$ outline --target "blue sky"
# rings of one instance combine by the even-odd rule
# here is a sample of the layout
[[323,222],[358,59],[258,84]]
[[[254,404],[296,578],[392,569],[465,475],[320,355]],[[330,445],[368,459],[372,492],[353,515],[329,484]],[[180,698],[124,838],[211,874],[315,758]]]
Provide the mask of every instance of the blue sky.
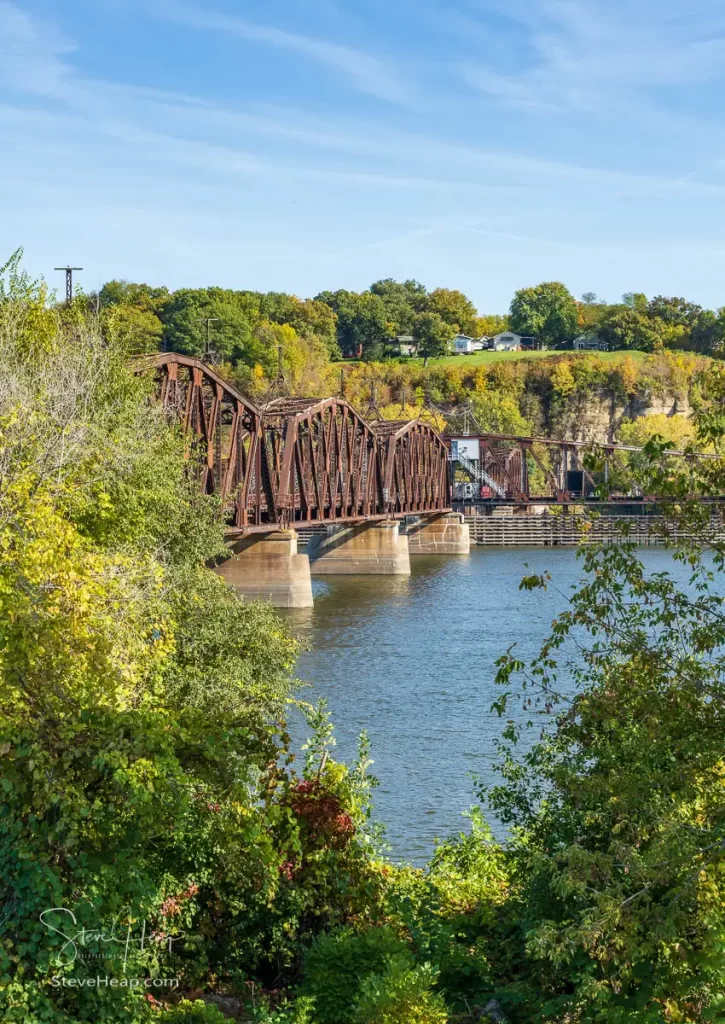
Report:
[[213,284],[312,295],[324,288],[364,288],[379,277],[417,278],[429,286],[461,287],[484,312],[504,311],[517,287],[560,278],[577,294],[592,290],[611,301],[627,290],[684,295],[710,307],[725,305],[725,112],[725,4],[712,0],[450,0],[189,0],[65,0],[0,0],[0,256],[23,244],[28,268],[60,283],[52,268],[67,261],[86,268],[80,279],[87,290],[114,276],[177,287]]

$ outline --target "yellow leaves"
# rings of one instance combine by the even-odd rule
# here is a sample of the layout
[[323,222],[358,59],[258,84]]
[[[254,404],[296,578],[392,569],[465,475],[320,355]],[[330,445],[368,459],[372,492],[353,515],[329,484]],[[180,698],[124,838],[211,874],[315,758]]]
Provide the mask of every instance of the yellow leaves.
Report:
[[476,370],[474,376],[474,391],[479,394],[485,392],[488,387],[488,374],[485,366],[479,366]]
[[667,1020],[672,1022],[672,1024],[680,1024],[687,1019],[683,1013],[679,1008],[678,1004],[673,999],[667,999],[662,1006]]
[[655,436],[659,436],[674,448],[681,449],[687,446],[692,440],[694,436],[694,426],[692,421],[681,415],[668,416],[662,412],[648,416],[642,416],[633,421],[622,423],[618,433],[618,439],[621,443],[639,446],[643,446]]
[[21,487],[13,491],[13,516],[0,530],[0,612],[4,625],[5,646],[0,657],[0,694],[6,698],[12,693],[29,706],[55,704],[58,711],[103,704],[121,709],[153,698],[153,682],[173,648],[173,635],[164,619],[158,600],[163,580],[162,569],[149,558],[131,558],[94,549],[56,510],[52,501],[41,489],[28,497]]
[[631,356],[627,355],[621,361],[618,368],[624,393],[629,396],[636,394],[639,389],[640,383],[640,377],[639,368]]
[[571,368],[571,363],[567,360],[560,360],[554,367],[551,374],[551,381],[554,391],[560,395],[565,396],[569,395],[575,390],[576,384]]

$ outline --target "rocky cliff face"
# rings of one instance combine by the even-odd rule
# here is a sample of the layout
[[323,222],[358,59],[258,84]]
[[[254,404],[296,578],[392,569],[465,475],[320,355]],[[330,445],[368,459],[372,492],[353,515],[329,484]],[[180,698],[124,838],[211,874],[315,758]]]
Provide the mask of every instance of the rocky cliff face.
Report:
[[626,400],[606,388],[583,395],[572,396],[563,403],[558,403],[545,412],[547,436],[600,443],[616,443],[619,428],[624,419],[631,420],[655,414],[691,416],[692,408],[686,396],[670,394],[657,395],[641,392]]

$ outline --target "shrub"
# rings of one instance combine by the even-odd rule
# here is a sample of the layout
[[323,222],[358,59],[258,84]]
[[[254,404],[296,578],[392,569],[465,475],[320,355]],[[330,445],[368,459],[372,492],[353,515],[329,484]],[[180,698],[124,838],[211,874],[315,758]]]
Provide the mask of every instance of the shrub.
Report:
[[350,1024],[359,1019],[356,1015],[356,1005],[366,978],[384,975],[394,960],[410,969],[414,967],[412,954],[407,943],[389,926],[370,928],[357,932],[350,928],[344,928],[319,937],[305,957],[303,993],[314,998],[318,1024]]
[[201,1000],[184,1000],[171,1009],[161,1013],[156,1019],[162,1024],[229,1024],[229,1017],[222,1013],[220,1009],[214,1005],[208,1004]]
[[357,1024],[445,1024],[449,1017],[441,994],[431,991],[437,977],[431,965],[411,966],[406,957],[394,957],[382,975],[372,975],[363,980],[354,1019]]

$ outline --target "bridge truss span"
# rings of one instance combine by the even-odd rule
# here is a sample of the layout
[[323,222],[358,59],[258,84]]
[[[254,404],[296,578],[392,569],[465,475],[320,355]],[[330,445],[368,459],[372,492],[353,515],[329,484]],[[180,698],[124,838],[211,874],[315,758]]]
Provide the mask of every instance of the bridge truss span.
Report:
[[383,498],[390,513],[400,515],[415,513],[444,511],[449,504],[448,451],[443,439],[430,424],[419,419],[412,421],[376,421],[373,425],[378,442],[383,486]]
[[312,523],[338,523],[401,517],[413,513],[449,511],[450,505],[446,446],[432,426],[420,421],[369,423],[343,398],[277,398],[259,408],[203,361],[176,353],[159,353],[136,360],[135,372],[155,374],[157,397],[170,418],[178,420],[187,439],[187,456],[198,474],[203,492],[220,496],[229,532],[267,532]]
[[234,527],[260,525],[267,521],[274,504],[264,453],[264,439],[261,411],[227,381],[201,360],[176,353],[161,353],[140,359],[136,365],[139,372],[155,372],[158,398],[167,414],[178,421],[188,441],[187,458],[196,463],[203,493],[220,495],[226,520]]
[[262,410],[266,451],[278,513],[287,523],[320,521],[335,522],[372,517],[383,513],[375,436],[369,424],[343,399],[283,398],[272,401]]

